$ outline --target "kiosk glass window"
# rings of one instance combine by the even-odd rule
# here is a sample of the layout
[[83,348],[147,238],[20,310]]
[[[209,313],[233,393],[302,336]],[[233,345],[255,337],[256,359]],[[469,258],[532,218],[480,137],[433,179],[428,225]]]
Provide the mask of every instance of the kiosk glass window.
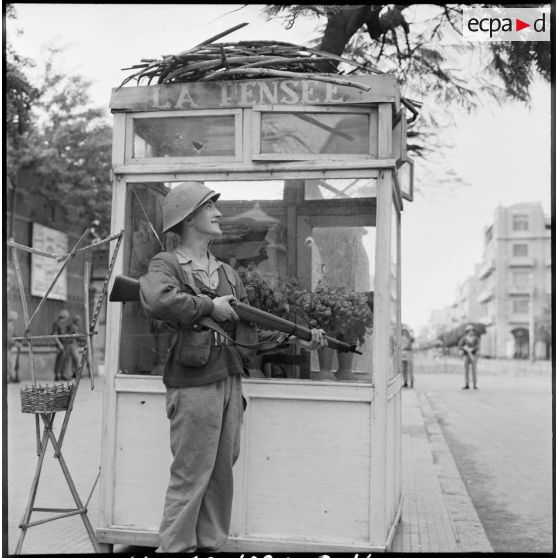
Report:
[[[211,251],[216,257],[235,268],[246,288],[251,304],[261,309],[300,324],[324,328],[329,335],[350,342],[362,342],[363,356],[351,354],[346,360],[330,349],[327,357],[330,375],[343,366],[348,372],[347,381],[371,382],[372,376],[372,326],[376,236],[375,231],[376,199],[371,197],[328,200],[305,199],[310,180],[290,180],[206,182],[207,186],[222,194],[216,205],[222,214],[221,223],[222,236],[211,242]],[[153,182],[127,184],[124,251],[124,274],[137,278],[146,273],[150,259],[161,250],[171,251],[178,246],[179,238],[173,233],[162,234],[162,202],[166,194],[177,182]],[[123,305],[120,347],[120,372],[131,374],[160,374],[175,333],[163,323],[148,318],[139,302],[128,302]],[[317,352],[292,348],[256,358],[250,376],[310,380],[320,379],[325,366]],[[371,181],[361,179],[362,192],[371,192]],[[344,185],[354,181],[342,180]]]
[[310,110],[306,111],[284,108],[280,110],[268,111],[254,111],[256,126],[254,153],[255,158],[277,158],[281,156],[293,157],[300,156],[322,156],[333,155],[337,157],[350,156],[377,156],[377,110],[352,109],[329,111]]
[[[374,226],[352,226],[336,224],[334,218],[329,226],[312,226],[310,235],[304,238],[304,252],[302,256],[308,260],[311,270],[310,290],[317,300],[309,314],[319,320],[325,321],[310,324],[324,329],[333,336],[351,344],[357,344],[363,356],[343,354],[326,349],[330,356],[326,356],[325,360],[339,379],[345,380],[372,382],[372,339],[376,230]],[[311,355],[311,377],[318,379],[324,376],[323,358],[314,351]],[[321,218],[314,221],[326,225],[327,219]]]
[[224,113],[171,116],[132,116],[131,135],[128,148],[128,157],[132,159],[181,158],[217,159],[238,160],[241,155],[240,111],[228,111]]
[[357,178],[355,179],[327,179],[305,180],[304,195],[305,200],[338,199],[372,197],[377,197],[377,178]]

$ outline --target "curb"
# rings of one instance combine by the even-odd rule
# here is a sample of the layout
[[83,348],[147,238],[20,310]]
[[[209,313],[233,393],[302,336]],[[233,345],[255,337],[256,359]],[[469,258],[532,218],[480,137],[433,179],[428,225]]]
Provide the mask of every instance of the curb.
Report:
[[433,411],[426,394],[417,392],[417,397],[424,420],[424,424],[431,450],[434,463],[447,509],[452,525],[456,541],[462,552],[494,552],[458,469],[439,423]]

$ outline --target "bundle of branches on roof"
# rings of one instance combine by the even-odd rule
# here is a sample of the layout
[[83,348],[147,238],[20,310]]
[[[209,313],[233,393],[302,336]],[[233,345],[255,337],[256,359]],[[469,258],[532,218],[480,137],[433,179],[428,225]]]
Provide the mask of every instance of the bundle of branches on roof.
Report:
[[[369,86],[350,80],[337,78],[331,74],[344,75],[338,70],[336,62],[343,62],[353,67],[351,74],[357,71],[364,73],[382,73],[374,67],[318,50],[283,42],[269,41],[247,41],[232,43],[214,43],[219,39],[246,25],[245,22],[213,37],[188,50],[175,55],[164,55],[159,59],[142,59],[141,63],[122,70],[137,70],[122,82],[121,87],[135,79],[137,85],[166,84],[227,79],[265,78],[274,77],[318,80],[336,84],[353,86],[363,90],[370,90]],[[331,73],[324,74],[324,67]]]

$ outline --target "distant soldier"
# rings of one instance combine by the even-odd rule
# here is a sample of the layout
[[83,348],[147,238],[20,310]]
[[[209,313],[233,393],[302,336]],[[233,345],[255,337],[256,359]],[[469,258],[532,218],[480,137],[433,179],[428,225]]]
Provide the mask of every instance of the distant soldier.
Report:
[[[65,370],[68,359],[68,344],[67,339],[55,337],[54,339],[57,352],[54,368],[54,381],[69,380],[65,376]],[[62,310],[58,315],[57,319],[53,324],[51,333],[54,335],[62,335],[67,333],[68,324],[70,317],[68,310]]]
[[[7,345],[8,351],[7,355],[8,377],[8,381],[18,383],[19,381],[19,357],[21,349],[21,342],[13,340],[16,335],[16,325],[18,317],[17,311],[9,310],[7,318]],[[15,359],[13,357],[15,351]]]
[[479,343],[479,338],[476,334],[474,326],[470,324],[467,325],[465,330],[466,334],[460,339],[458,346],[464,358],[465,374],[465,386],[461,389],[469,389],[469,369],[471,368],[472,372],[473,386],[475,390],[478,389],[477,384],[477,366]]
[[[75,378],[78,370],[80,360],[78,338],[69,338],[67,345],[67,357],[70,361],[72,369],[72,378]],[[70,324],[68,325],[67,330],[67,334],[77,334],[80,332],[81,320],[81,315],[74,315]]]
[[412,347],[414,339],[409,329],[403,326],[401,334],[401,359],[403,379],[403,387],[408,387],[413,388],[414,384],[413,356]]

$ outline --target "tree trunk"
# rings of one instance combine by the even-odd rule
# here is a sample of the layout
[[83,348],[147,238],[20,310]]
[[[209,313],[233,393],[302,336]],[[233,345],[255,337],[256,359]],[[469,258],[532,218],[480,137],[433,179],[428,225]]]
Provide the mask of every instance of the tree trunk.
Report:
[[[370,38],[374,41],[379,40],[386,31],[401,25],[409,29],[401,13],[408,5],[396,5],[389,8],[380,21],[380,11],[388,5],[380,4],[379,5],[351,6],[337,13],[329,15],[325,30],[320,45],[320,50],[329,52],[338,56],[342,55],[346,46],[356,32],[365,25]],[[320,70],[326,72],[331,70],[327,63],[320,66]]]
[[[358,8],[351,6],[351,8],[329,16],[320,45],[319,49],[329,52],[338,56],[342,55],[347,44],[353,36],[364,23],[371,10],[370,6],[362,6]],[[331,71],[331,67],[328,62],[320,66],[320,70],[325,72]]]

